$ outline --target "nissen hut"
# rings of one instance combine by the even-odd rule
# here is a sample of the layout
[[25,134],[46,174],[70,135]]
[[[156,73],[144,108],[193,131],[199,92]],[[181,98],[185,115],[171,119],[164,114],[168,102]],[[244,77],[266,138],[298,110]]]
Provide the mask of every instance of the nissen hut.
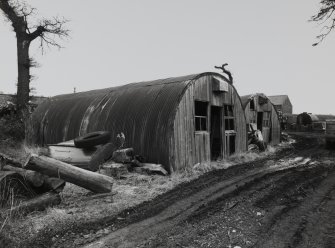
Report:
[[269,100],[267,96],[261,93],[256,94],[243,96],[241,97],[244,110],[245,110],[246,119],[248,124],[254,124],[257,128],[257,129],[261,131],[265,142],[274,145],[280,143],[280,124],[277,112],[274,107],[270,100]]
[[122,131],[126,136],[126,147],[133,147],[136,154],[142,155],[149,162],[163,164],[166,169],[170,171],[182,169],[197,163],[228,156],[234,153],[246,151],[247,142],[246,121],[240,98],[233,85],[227,82],[225,77],[217,73],[203,73],[188,76],[128,84],[123,86],[72,94],[61,95],[53,97],[41,104],[33,114],[32,119],[33,129],[32,142],[41,145],[66,141],[90,132],[103,130],[112,132],[112,138]]

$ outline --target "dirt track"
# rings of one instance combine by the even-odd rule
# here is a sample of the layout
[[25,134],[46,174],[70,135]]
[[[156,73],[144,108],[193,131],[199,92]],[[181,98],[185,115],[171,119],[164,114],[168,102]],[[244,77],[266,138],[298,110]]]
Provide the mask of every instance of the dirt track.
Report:
[[182,185],[150,202],[146,202],[135,208],[125,211],[118,216],[76,226],[72,231],[73,235],[67,238],[65,242],[49,242],[41,235],[41,239],[32,241],[34,245],[42,247],[75,247],[73,240],[80,235],[112,226],[115,231],[100,239],[93,242],[85,247],[239,247],[335,247],[335,171],[334,152],[325,150],[316,138],[296,137],[297,141],[292,148],[284,150],[272,157],[232,167],[226,170],[214,171],[207,174],[192,182]]

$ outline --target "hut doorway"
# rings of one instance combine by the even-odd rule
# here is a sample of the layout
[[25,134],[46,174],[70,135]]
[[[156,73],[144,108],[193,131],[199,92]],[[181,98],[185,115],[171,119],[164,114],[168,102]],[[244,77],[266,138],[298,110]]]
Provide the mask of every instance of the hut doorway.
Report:
[[257,115],[257,129],[261,131],[262,131],[263,123],[263,112],[258,112]]
[[215,160],[221,157],[222,157],[222,143],[223,145],[222,136],[222,107],[212,106],[211,107],[211,137],[210,135],[211,141],[211,160]]

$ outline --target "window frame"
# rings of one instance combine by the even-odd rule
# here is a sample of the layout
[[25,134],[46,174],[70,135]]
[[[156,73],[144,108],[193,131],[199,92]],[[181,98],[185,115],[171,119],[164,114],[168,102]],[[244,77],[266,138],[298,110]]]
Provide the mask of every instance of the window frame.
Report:
[[[209,115],[208,114],[208,110],[209,102],[206,101],[194,100],[194,128],[195,132],[201,132],[206,131],[207,133],[209,129],[208,120]],[[197,104],[197,103],[204,104],[206,104],[206,108],[205,106],[206,111],[206,115],[196,115]],[[203,105],[202,107],[204,107]]]
[[235,123],[234,110],[233,105],[224,105],[224,126],[225,132],[229,131],[230,132],[235,131]]
[[271,117],[271,112],[269,111],[264,111],[263,114],[263,124],[262,122],[263,127],[271,127],[271,121],[270,123]]

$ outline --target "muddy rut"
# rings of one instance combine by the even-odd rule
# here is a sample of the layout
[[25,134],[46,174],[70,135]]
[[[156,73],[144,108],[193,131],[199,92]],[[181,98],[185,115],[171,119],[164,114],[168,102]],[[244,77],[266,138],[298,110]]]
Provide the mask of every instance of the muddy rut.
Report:
[[[334,152],[325,150],[317,139],[305,138],[296,136],[297,141],[292,148],[284,150],[268,158],[235,166],[226,170],[213,171],[192,182],[183,184],[171,191],[139,206],[125,211],[119,215],[89,223],[72,227],[72,233],[83,233],[102,229],[112,225],[116,230],[110,234],[82,247],[232,247],[236,246],[245,247],[335,247],[335,173]],[[41,238],[32,242],[40,247],[73,247],[73,240],[69,239],[62,243],[58,242],[50,243],[41,234]]]

